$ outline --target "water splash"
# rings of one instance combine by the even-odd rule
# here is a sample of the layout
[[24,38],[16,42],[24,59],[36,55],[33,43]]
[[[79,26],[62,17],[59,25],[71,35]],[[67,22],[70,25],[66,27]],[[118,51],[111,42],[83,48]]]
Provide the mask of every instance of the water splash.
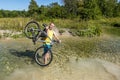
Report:
[[[120,80],[120,67],[115,65],[115,64],[97,59],[90,59],[89,58],[83,59],[76,58],[76,56],[72,53],[75,52],[70,50],[72,49],[67,48],[63,49],[64,47],[60,48],[61,49],[63,50],[60,51],[57,47],[55,51],[54,49],[54,59],[52,63],[48,66],[46,67],[42,67],[38,66],[35,62],[33,63],[30,62],[34,59],[32,59],[32,55],[34,51],[34,46],[27,46],[30,45],[34,45],[30,42],[32,41],[26,41],[26,44],[24,41],[26,40],[16,40],[18,41],[13,40],[11,41],[5,41],[2,43],[0,43],[0,50],[2,50],[0,53],[0,65],[1,63],[0,69],[0,80]],[[110,59],[112,56],[108,54],[105,54],[107,55],[103,58],[107,58],[109,56]],[[99,53],[92,54],[93,56],[97,55],[96,56],[98,59],[98,54]],[[7,74],[6,76],[6,71],[10,71],[9,73],[9,77]],[[118,50],[114,50],[118,52],[120,51]],[[99,56],[105,55],[101,53],[101,55]],[[79,48],[76,49],[76,46],[74,46],[76,50]],[[66,54],[69,52],[70,55]],[[2,75],[3,71],[5,74]],[[6,78],[5,79],[1,78],[2,77]],[[119,61],[119,58],[115,58],[118,59]],[[120,45],[116,46],[119,47],[119,46]],[[118,57],[116,54],[115,55]],[[79,47],[79,44],[78,45]],[[108,50],[108,47],[107,48]],[[69,50],[66,50],[67,49]],[[81,52],[80,53],[81,55]]]
[[117,66],[112,63],[106,62],[101,60],[95,59],[81,59],[77,61],[75,59],[71,59],[69,63],[64,64],[64,66],[63,67],[59,67],[59,65],[54,64],[47,67],[38,67],[30,66],[23,69],[18,69],[16,70],[5,79],[6,80],[120,80],[120,67]]

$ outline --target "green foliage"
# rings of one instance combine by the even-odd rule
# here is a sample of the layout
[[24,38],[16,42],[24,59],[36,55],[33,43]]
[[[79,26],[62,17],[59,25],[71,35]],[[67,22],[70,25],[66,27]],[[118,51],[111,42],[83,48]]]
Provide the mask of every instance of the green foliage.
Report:
[[115,7],[113,15],[115,16],[113,17],[118,17],[119,16],[120,18],[120,1]]
[[65,9],[57,3],[52,3],[50,6],[50,8],[47,13],[47,16],[51,18],[64,18],[65,17],[64,13],[65,15]]
[[86,29],[82,30],[78,29],[80,30],[73,29],[70,31],[74,37],[75,35],[80,36],[86,37],[85,36],[87,37],[100,36],[101,32],[101,31],[100,27],[96,26],[98,27],[92,26],[90,26]]
[[120,28],[120,23],[119,22],[115,22],[111,24],[113,25],[111,26],[118,27]]
[[75,0],[64,0],[64,2],[65,8],[67,12],[67,16],[70,17],[74,18],[72,17],[77,15],[77,2],[79,1]]
[[0,33],[0,38],[1,40],[2,36]]
[[28,12],[24,10],[22,11],[12,10],[14,11],[4,10],[0,10],[0,18],[9,17],[28,17]]
[[100,21],[100,23],[102,27],[100,28],[102,28],[102,32],[109,35],[120,36],[120,29],[119,24],[120,26],[119,22],[120,24],[120,18],[107,18],[109,19],[105,19],[103,22],[102,20],[102,24]]
[[37,18],[36,17],[38,13],[38,10],[39,6],[37,4],[35,0],[31,0],[28,11],[30,16],[33,18]]
[[[82,14],[86,13],[85,14],[86,16],[81,18],[85,19],[83,18],[88,19],[97,19],[99,15],[100,16],[101,16],[101,12],[99,7],[97,3],[98,3],[98,0],[84,0],[84,8]],[[82,16],[82,15],[81,14],[81,16]]]
[[36,12],[38,10],[38,6],[35,0],[31,0],[29,7],[29,10],[28,10],[31,15],[32,13],[33,15],[34,11]]
[[[119,16],[120,9],[119,6],[120,3],[117,2],[117,0],[64,0],[65,7],[69,13],[70,14],[75,16],[79,16],[81,20],[82,19],[86,19],[84,20],[93,19],[98,19],[102,17],[100,16],[109,17]],[[73,14],[72,12],[73,10]]]
[[65,32],[65,30],[61,29],[59,31],[60,35],[61,34]]
[[3,37],[6,37],[4,38],[9,37],[12,35],[9,33],[3,33]]
[[[99,0],[98,3],[101,10],[102,11],[102,15],[106,17],[113,17],[115,8],[118,7],[115,5],[118,5],[117,0]],[[119,11],[118,10],[118,12],[119,12]],[[116,13],[115,12],[115,14],[116,14]]]
[[79,18],[79,20],[83,20],[100,19],[102,17],[108,17],[106,18],[113,17],[120,17],[120,2],[119,2],[116,0],[63,0],[64,4],[62,5],[58,4],[57,2],[49,4],[50,5],[44,6],[45,5],[38,6],[36,1],[35,0],[31,0],[29,5],[28,7],[28,11],[22,10],[23,11],[12,10],[14,11],[4,10],[0,10],[0,18],[9,17],[30,17],[35,20],[44,20],[44,19],[46,20],[56,18],[68,19],[68,18],[70,19]]
[[80,21],[79,23],[79,20],[71,20],[67,19],[59,20],[61,19],[57,20],[59,19],[55,20],[54,21],[57,27],[62,28],[68,28],[71,30],[69,32],[73,35],[82,36],[86,36],[90,37],[95,36],[100,36],[101,32],[102,34],[101,26],[102,26],[99,22],[95,21],[91,20],[93,21]]
[[1,18],[0,21],[0,29],[5,30],[19,31],[23,30],[25,26],[30,20],[29,18]]
[[120,28],[118,27],[105,27],[104,29],[104,33],[106,33],[110,35],[116,36],[120,36]]
[[10,37],[15,39],[25,37],[24,34],[15,34]]
[[[94,36],[98,36],[102,34],[100,33],[105,33],[110,34],[119,35],[119,28],[120,18],[102,18],[104,19],[96,20],[83,21],[79,21],[79,19],[72,19],[74,20],[68,19],[51,19],[47,20],[45,19],[38,21],[40,24],[41,25],[43,23],[49,24],[49,22],[54,22],[56,26],[56,27],[60,29],[60,33],[63,27],[64,28],[70,29],[71,34],[81,36],[87,36],[91,37]],[[1,18],[0,21],[0,29],[5,30],[15,31],[19,32],[23,31],[23,30],[25,26],[30,20],[30,18]]]

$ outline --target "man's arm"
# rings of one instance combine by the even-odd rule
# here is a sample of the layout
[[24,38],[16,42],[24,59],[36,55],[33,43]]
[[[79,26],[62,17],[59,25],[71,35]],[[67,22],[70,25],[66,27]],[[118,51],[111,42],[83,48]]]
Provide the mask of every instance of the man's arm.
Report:
[[54,31],[53,35],[56,40],[60,43],[61,42],[55,33]]
[[46,32],[46,34],[49,28],[49,26],[46,26],[44,30]]

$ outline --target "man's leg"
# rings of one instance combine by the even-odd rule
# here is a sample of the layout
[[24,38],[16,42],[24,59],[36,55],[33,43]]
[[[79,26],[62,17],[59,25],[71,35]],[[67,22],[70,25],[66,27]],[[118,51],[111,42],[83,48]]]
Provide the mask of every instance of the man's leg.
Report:
[[43,63],[47,64],[47,60],[48,60],[50,56],[49,55],[49,49],[51,48],[50,45],[46,45],[44,51],[45,51],[45,55],[44,56],[45,62]]
[[47,60],[49,59],[49,50],[45,55],[45,64],[47,64]]

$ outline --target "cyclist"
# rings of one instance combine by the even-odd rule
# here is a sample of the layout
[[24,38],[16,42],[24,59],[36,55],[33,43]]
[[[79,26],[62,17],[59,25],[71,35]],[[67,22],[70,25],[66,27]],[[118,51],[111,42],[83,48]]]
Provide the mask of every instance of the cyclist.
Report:
[[53,37],[59,44],[61,42],[57,36],[56,35],[54,31],[53,30],[54,26],[55,27],[54,23],[50,23],[49,26],[48,25],[45,29],[46,34],[47,32],[47,37],[43,40],[45,41],[44,44],[44,59],[45,63],[44,61],[45,65],[47,62],[48,57],[49,59],[49,49],[51,49],[51,40],[53,40]]

